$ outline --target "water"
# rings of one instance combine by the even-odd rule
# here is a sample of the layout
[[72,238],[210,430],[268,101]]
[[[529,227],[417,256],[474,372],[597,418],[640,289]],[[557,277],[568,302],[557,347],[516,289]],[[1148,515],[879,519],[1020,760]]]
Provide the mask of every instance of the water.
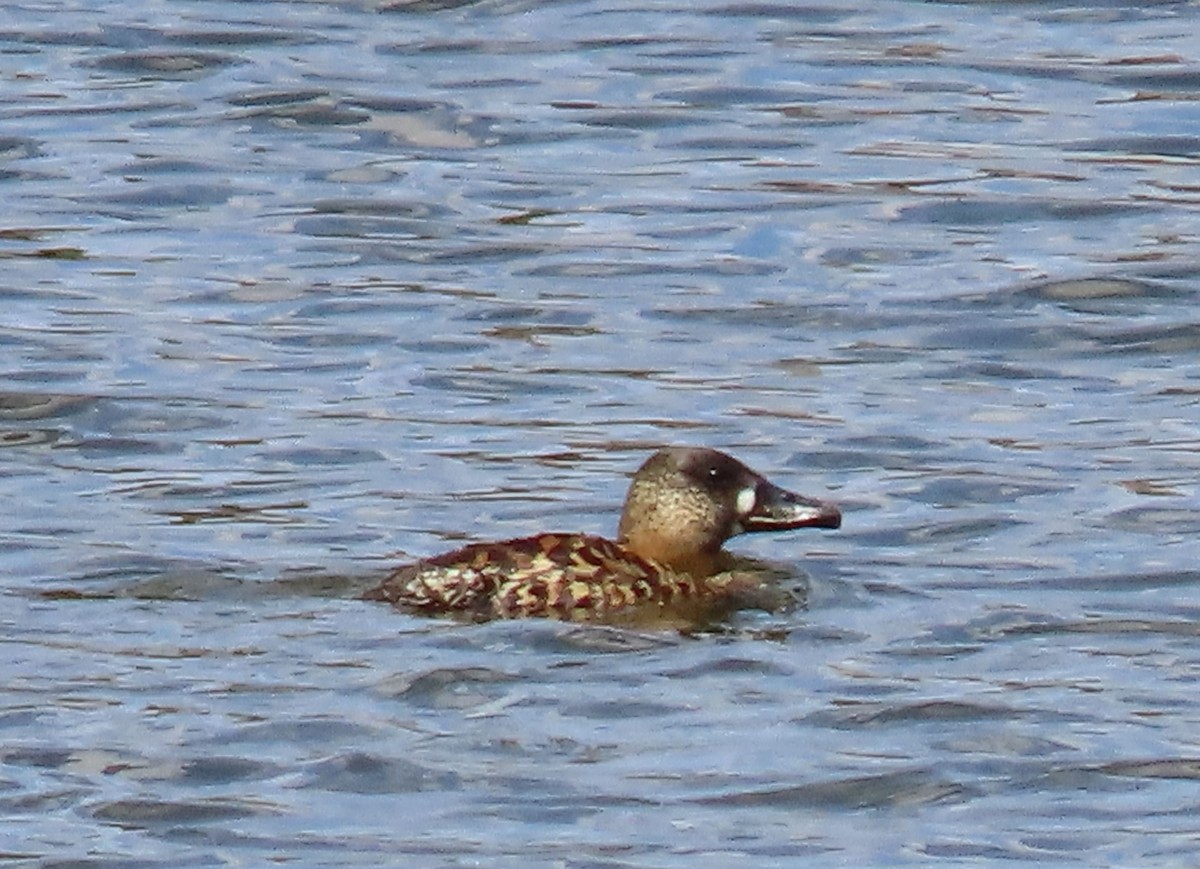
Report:
[[[1197,835],[1198,507],[1200,80],[1195,3],[476,3],[9,3],[0,28],[0,371],[1,576],[0,847],[4,866],[326,865],[652,867],[1042,863],[1194,865]],[[410,618],[353,598],[394,564],[462,542],[556,529],[611,533],[629,473],[660,443],[703,443],[729,450],[782,485],[840,503],[843,530],[735,540],[735,548],[786,568],[808,605],[790,614],[740,613],[721,634],[686,637],[523,622],[464,627]]]

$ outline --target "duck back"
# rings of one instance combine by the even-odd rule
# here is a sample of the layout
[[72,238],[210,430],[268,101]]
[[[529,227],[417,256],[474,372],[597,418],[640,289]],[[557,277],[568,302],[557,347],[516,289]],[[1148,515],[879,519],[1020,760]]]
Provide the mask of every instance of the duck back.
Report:
[[532,537],[476,544],[398,568],[366,597],[388,602],[401,609],[429,614],[446,614],[477,619],[533,617],[546,617],[577,621],[603,619],[650,605],[666,606],[701,595],[703,582],[640,557],[616,542],[598,536],[566,533],[545,533]]

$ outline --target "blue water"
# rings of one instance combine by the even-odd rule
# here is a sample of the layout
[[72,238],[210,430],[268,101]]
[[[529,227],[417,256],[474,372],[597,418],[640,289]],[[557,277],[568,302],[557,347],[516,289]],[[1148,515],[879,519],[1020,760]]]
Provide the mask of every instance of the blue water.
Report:
[[[305,865],[684,867],[831,865],[1195,865],[1196,840],[1200,402],[1200,65],[1195,4],[883,3],[179,3],[7,4],[0,27],[0,487],[0,640],[0,864],[17,867]],[[732,548],[776,563],[805,605],[790,613],[739,613],[722,632],[687,637],[524,622],[466,626],[412,618],[354,598],[396,563],[472,541],[560,528],[611,534],[630,471],[662,443],[708,444],[731,452],[781,485],[839,503],[842,530],[737,539]]]

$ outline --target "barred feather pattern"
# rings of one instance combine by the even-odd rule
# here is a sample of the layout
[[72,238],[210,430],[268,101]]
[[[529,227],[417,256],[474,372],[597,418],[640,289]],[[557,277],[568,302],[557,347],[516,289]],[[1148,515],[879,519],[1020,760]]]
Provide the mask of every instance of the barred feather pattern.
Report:
[[685,604],[706,594],[706,581],[674,571],[636,555],[612,540],[590,535],[546,533],[532,537],[472,545],[397,569],[365,597],[390,603],[399,608],[429,614],[454,614],[481,619],[498,618],[544,617],[575,621],[601,619],[646,606]]

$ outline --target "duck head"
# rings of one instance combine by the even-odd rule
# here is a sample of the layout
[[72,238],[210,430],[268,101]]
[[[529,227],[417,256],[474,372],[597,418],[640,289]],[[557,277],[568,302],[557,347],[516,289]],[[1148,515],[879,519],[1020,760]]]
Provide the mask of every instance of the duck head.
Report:
[[723,569],[722,546],[730,537],[747,532],[778,531],[807,527],[839,528],[842,514],[834,505],[782,489],[725,453],[705,448],[674,447],[661,450],[648,459],[635,474],[627,495],[619,527],[618,541],[637,554],[676,570],[704,577]]

